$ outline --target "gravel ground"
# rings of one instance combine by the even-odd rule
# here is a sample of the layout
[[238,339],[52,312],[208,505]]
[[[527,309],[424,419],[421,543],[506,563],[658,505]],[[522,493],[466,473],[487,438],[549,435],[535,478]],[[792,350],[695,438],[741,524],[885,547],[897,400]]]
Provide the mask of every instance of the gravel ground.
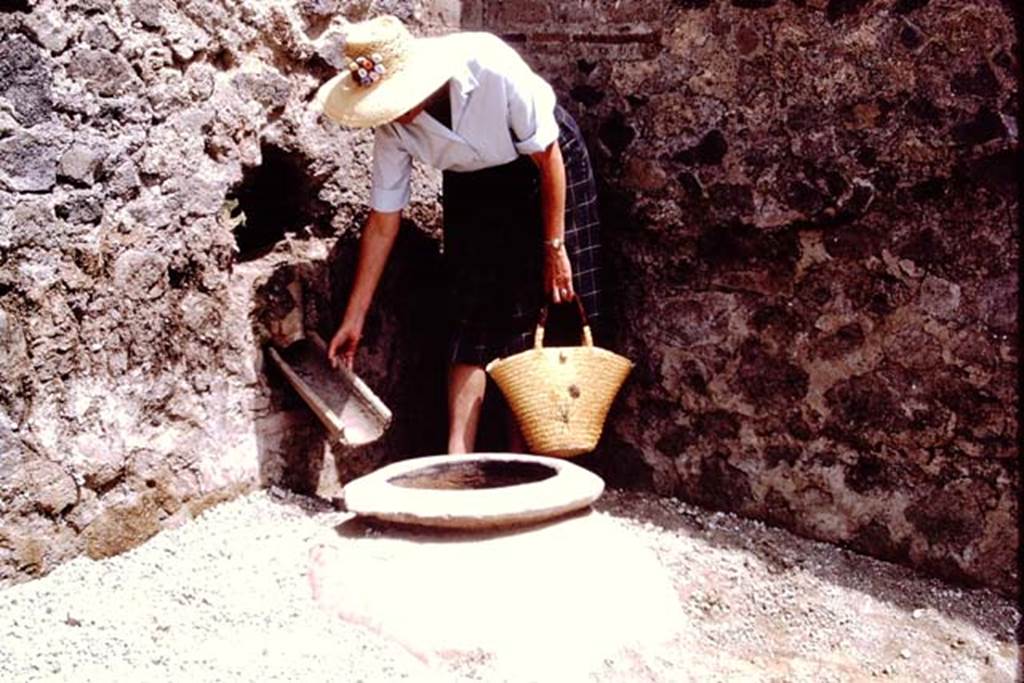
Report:
[[[0,681],[104,681],[137,680],[260,681],[523,680],[481,651],[423,662],[385,634],[340,619],[315,603],[308,579],[311,551],[322,544],[339,552],[390,532],[370,526],[355,536],[336,531],[353,521],[320,501],[284,494],[260,492],[216,507],[188,525],[164,532],[132,552],[102,561],[74,560],[43,578],[0,591]],[[748,521],[644,494],[607,491],[596,507],[600,523],[616,525],[656,558],[679,599],[677,632],[667,641],[602,656],[580,681],[840,681],[868,679],[930,681],[1014,681],[1018,669],[1014,632],[1019,616],[1012,603],[986,591],[968,591],[919,577],[909,571]]]

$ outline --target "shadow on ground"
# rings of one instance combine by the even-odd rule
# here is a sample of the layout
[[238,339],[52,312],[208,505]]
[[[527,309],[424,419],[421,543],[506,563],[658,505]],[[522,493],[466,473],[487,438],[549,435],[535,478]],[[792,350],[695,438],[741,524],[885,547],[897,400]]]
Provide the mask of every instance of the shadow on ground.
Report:
[[874,559],[835,545],[802,538],[787,531],[727,513],[713,512],[673,499],[637,492],[610,490],[594,504],[596,509],[615,515],[623,515],[641,519],[673,533],[685,534],[717,547],[751,553],[764,563],[774,575],[797,571],[810,572],[827,583],[856,591],[895,606],[909,613],[930,608],[950,618],[970,623],[1002,642],[1013,642],[1019,619],[1011,601],[989,590],[955,586],[915,572],[908,568]]

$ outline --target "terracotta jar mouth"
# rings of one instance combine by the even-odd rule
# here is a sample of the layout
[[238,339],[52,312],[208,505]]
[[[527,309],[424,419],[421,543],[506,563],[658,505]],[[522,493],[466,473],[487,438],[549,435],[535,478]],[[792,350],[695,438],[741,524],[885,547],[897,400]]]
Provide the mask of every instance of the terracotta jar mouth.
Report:
[[386,521],[430,526],[469,529],[481,529],[532,524],[586,508],[601,495],[605,482],[597,475],[564,459],[513,453],[475,453],[462,455],[446,455],[419,457],[393,463],[347,484],[344,490],[345,502],[349,512]]
[[387,483],[404,488],[450,490],[469,489],[491,489],[536,483],[556,476],[558,472],[555,468],[542,463],[526,462],[514,460],[476,460],[437,464],[404,473],[389,479]]

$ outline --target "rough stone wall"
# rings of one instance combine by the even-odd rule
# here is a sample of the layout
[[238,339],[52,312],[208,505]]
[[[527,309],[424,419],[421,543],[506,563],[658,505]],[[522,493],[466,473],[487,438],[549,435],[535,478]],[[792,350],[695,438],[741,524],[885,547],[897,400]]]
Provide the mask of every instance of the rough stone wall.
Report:
[[1017,94],[1020,72],[1011,3],[988,0],[683,0],[653,2],[513,0],[463,2],[463,27],[482,27],[507,37],[552,83],[585,128],[601,179],[606,242],[617,287],[619,346],[639,365],[610,424],[612,432],[595,463],[616,479],[754,517],[952,578],[985,584],[1007,592],[1016,590],[1018,450],[1017,398]]
[[381,445],[356,453],[328,452],[310,415],[263,363],[262,344],[294,338],[306,326],[330,334],[344,301],[367,187],[368,135],[346,133],[311,116],[306,106],[317,84],[329,75],[332,19],[392,11],[423,32],[482,26],[507,36],[555,86],[586,129],[599,172],[621,348],[639,363],[592,463],[612,479],[732,510],[938,573],[1011,591],[1016,585],[1017,178],[1015,101],[1019,70],[1009,3],[942,0],[675,0],[671,2],[420,1],[26,0],[0,3],[0,582],[37,574],[82,551],[96,557],[118,552],[240,490],[269,483],[330,493],[331,486],[392,456],[436,451],[443,441],[443,371],[435,307],[437,177],[418,176],[414,203],[369,325],[360,370],[401,418]]
[[[320,428],[274,374],[265,371],[261,347],[269,340],[295,338],[305,324],[328,335],[335,325],[368,184],[369,133],[348,133],[310,113],[307,104],[318,84],[332,74],[330,40],[338,17],[363,18],[371,3],[341,0],[180,0],[32,0],[0,3],[0,583],[38,574],[83,551],[96,558],[118,552],[226,497],[260,484],[315,488],[332,473],[366,470],[388,451],[404,448],[415,429],[398,427],[383,446],[361,454],[326,454]],[[371,321],[367,336],[403,340],[414,350],[397,356],[394,341],[366,354],[363,370],[387,401],[406,406],[396,375],[413,384],[425,374],[410,338],[424,311],[410,312],[403,304],[383,307]],[[436,262],[437,177],[419,176],[403,246],[415,270]],[[459,24],[457,2],[412,0],[372,2],[374,12],[392,11],[422,32],[434,32]],[[384,280],[391,299],[409,276],[393,269]]]

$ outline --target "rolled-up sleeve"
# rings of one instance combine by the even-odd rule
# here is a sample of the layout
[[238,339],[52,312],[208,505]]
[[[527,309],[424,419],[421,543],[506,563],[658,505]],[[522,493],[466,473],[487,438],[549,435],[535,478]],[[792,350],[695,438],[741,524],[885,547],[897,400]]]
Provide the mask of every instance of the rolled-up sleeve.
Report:
[[530,69],[526,62],[509,46],[509,53],[503,70],[507,91],[509,124],[516,138],[515,147],[520,154],[525,155],[542,151],[558,138],[559,130],[555,116],[556,96],[551,86],[542,78]]
[[373,165],[370,204],[372,209],[382,212],[394,212],[405,208],[410,201],[411,189],[411,172],[412,158],[401,146],[397,135],[386,126],[376,129],[373,150]]

